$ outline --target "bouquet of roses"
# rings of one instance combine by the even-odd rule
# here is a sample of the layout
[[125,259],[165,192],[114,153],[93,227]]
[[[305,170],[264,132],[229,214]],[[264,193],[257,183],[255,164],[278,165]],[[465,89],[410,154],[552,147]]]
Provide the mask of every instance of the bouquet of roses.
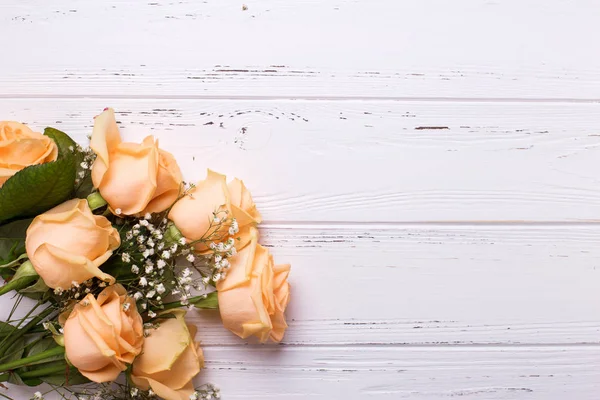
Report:
[[[258,244],[258,229],[261,217],[244,183],[236,178],[227,184],[226,177],[209,170],[206,179],[195,184],[185,184],[175,158],[149,136],[141,143],[122,142],[112,108],[96,116],[89,148],[83,149],[64,133],[48,127],[42,135],[16,122],[0,122],[0,275],[5,281],[0,294],[16,293],[8,322],[0,322],[0,382],[33,386],[45,383],[65,398],[86,399],[151,399],[183,400],[219,397],[218,389],[208,383],[194,388],[193,380],[204,365],[204,356],[195,337],[197,327],[186,323],[184,316],[189,308],[219,309],[224,326],[243,339],[255,335],[261,342],[281,340],[287,326],[284,314],[289,300],[288,265],[276,265],[267,249]],[[24,296],[36,301],[23,318],[14,318]],[[42,399],[44,394],[36,391],[31,398]]]

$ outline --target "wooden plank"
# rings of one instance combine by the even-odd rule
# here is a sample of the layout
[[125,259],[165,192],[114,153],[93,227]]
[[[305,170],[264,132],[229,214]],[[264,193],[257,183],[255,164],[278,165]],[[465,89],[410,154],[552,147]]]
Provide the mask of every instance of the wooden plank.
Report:
[[[600,343],[600,302],[598,265],[600,230],[596,227],[577,227],[545,226],[531,227],[497,226],[415,227],[379,229],[367,226],[339,227],[325,225],[316,227],[285,226],[263,229],[262,242],[273,251],[276,261],[293,263],[291,278],[293,297],[288,313],[291,327],[284,341],[292,345],[315,344],[341,345],[370,344],[386,345],[425,344],[519,344]],[[221,328],[217,313],[195,312],[189,318],[202,327],[200,337],[207,344],[235,344],[241,341]]]
[[0,118],[25,121],[37,129],[50,125],[65,130],[83,143],[91,132],[92,117],[108,105],[116,107],[126,140],[138,141],[150,133],[160,138],[162,146],[175,154],[188,180],[203,179],[206,166],[245,179],[255,196],[266,219],[270,221],[343,221],[388,223],[431,221],[597,221],[600,215],[600,169],[595,167],[599,154],[600,104],[584,104],[451,102],[271,101],[246,100],[226,101],[191,100],[51,99],[2,99],[0,103]]
[[61,0],[52,2],[9,2],[0,6],[0,36],[7,61],[0,64],[0,96],[110,96],[229,97],[233,96],[268,97],[438,98],[549,99],[600,99],[600,56],[591,45],[597,34],[598,2],[529,1],[510,1],[378,0],[363,2],[347,0],[309,1],[266,0],[249,4],[246,12],[238,0],[208,0],[201,2],[160,0],[144,2],[114,0],[98,2]]
[[[267,345],[252,347],[205,347],[206,367],[197,380],[197,384],[212,382],[221,388],[222,399],[322,399],[341,398],[350,400],[363,399],[399,399],[438,400],[457,397],[479,400],[531,399],[560,400],[566,398],[595,399],[600,388],[600,348],[596,346],[545,347],[541,346],[493,347],[447,347],[443,346],[402,348],[385,346],[351,347],[291,347]],[[29,398],[36,389],[9,385],[8,395],[16,399]],[[45,398],[56,400],[52,393]]]
[[533,399],[556,400],[567,398],[595,399],[600,388],[600,348],[596,346],[566,347],[428,347],[422,348],[372,347],[306,347],[296,348],[271,346],[267,347],[245,347],[206,348],[207,370],[199,381],[212,381],[221,386],[226,399],[328,399],[333,398],[356,399],[444,399],[456,397],[483,400],[506,399]]
[[[326,224],[316,226],[268,225],[263,228],[261,242],[271,249],[277,262],[291,262],[292,301],[288,310],[289,330],[283,342],[290,346],[395,345],[545,344],[550,345],[600,343],[600,279],[598,264],[600,257],[600,228],[580,226],[414,226],[410,227],[336,226]],[[191,311],[188,319],[200,327],[199,337],[206,345],[238,345],[255,342],[242,340],[223,329],[217,312]],[[10,304],[10,298],[3,296],[1,304]],[[4,318],[9,308],[5,306],[0,317]]]

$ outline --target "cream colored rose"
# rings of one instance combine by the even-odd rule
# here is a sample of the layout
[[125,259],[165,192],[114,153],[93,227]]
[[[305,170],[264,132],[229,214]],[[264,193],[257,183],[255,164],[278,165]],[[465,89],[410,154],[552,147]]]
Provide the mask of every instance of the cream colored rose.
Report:
[[182,178],[180,170],[173,155],[158,148],[158,142],[151,136],[146,137],[141,144],[122,142],[112,109],[106,109],[103,113],[96,116],[90,146],[98,156],[92,167],[92,178],[94,186],[99,190],[101,195],[109,204],[111,211],[128,215],[158,212],[164,211],[174,203],[179,195]]
[[149,336],[145,340],[142,354],[135,359],[131,374],[131,380],[138,387],[143,390],[151,389],[160,397],[166,400],[188,400],[194,392],[193,379],[204,365],[204,358],[198,343],[194,341],[196,326],[186,324],[184,318],[186,311],[179,309],[168,312],[176,317],[159,320],[159,328],[150,331]]
[[17,122],[0,121],[0,187],[11,177],[19,171],[29,166],[55,161],[58,155],[58,150],[54,141],[50,138],[39,133],[33,131],[25,125]]
[[[173,221],[184,237],[190,241],[195,241],[214,233],[217,227],[213,222],[213,212],[218,212],[218,217],[231,219],[235,218],[240,231],[233,235],[236,239],[235,246],[237,250],[242,249],[249,241],[251,228],[262,221],[262,217],[256,208],[250,193],[246,188],[241,180],[235,179],[227,185],[226,177],[208,169],[207,178],[201,181],[173,206],[169,213],[169,219]],[[213,237],[221,237],[222,241],[227,239],[230,224],[223,224],[221,231],[217,232]],[[196,244],[196,250],[201,251],[207,250],[203,243]]]
[[100,383],[114,381],[121,372],[126,370],[127,364],[131,364],[136,356],[141,352],[144,340],[142,319],[136,308],[135,301],[128,296],[123,286],[117,284],[106,288],[95,298],[91,293],[77,304],[64,323],[64,338],[66,355],[69,361],[86,377],[92,381]]
[[257,336],[262,343],[270,339],[277,342],[281,341],[287,326],[284,313],[290,299],[290,286],[287,280],[290,270],[290,264],[275,265],[272,257],[267,249],[257,243],[258,233],[256,228],[250,228],[250,243],[236,255],[230,259],[231,266],[225,279],[217,284],[219,309],[224,326],[243,339],[252,335]]
[[59,205],[35,218],[30,225],[26,234],[26,252],[36,271],[50,288],[59,288],[66,289],[72,286],[72,282],[80,283],[94,277],[113,283],[115,278],[102,272],[99,268],[112,254],[120,245],[120,238],[118,232],[105,217],[93,215],[86,200],[80,199],[73,199]]

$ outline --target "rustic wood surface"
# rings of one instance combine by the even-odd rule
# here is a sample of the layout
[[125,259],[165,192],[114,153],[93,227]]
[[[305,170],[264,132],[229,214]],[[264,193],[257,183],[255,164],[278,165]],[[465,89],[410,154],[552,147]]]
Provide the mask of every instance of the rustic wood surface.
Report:
[[[217,314],[193,312],[189,319],[199,324],[208,367],[197,381],[219,384],[225,399],[447,399],[598,399],[600,387],[600,51],[592,45],[599,34],[599,1],[395,0],[285,0],[241,1],[109,0],[105,1],[59,0],[53,2],[0,0],[0,119],[20,120],[40,130],[49,125],[64,130],[83,144],[91,131],[92,117],[108,105],[115,108],[125,138],[133,141],[154,133],[163,147],[175,154],[188,181],[203,178],[206,166],[245,180],[263,214],[262,241],[280,262],[292,262],[293,297],[288,314],[290,328],[281,346],[239,340],[220,326]],[[6,394],[26,400],[32,390],[13,387]],[[0,299],[4,314],[10,297]]]

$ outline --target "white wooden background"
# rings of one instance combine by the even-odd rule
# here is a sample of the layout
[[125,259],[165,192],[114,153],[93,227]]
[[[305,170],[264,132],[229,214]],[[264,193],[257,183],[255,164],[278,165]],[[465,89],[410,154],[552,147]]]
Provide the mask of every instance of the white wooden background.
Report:
[[215,315],[195,313],[208,364],[199,381],[212,381],[221,387],[224,399],[443,399],[463,396],[469,399],[598,399],[600,395],[600,63],[600,2],[593,0],[181,0],[54,0],[0,0],[0,119],[22,120],[40,129],[51,124],[85,142],[94,115],[108,105],[116,108],[126,139],[137,140],[150,132],[160,138],[163,147],[175,153],[188,180],[202,178],[206,166],[245,179],[265,217],[262,240],[280,261],[292,262],[293,297],[288,316],[291,325],[282,346],[242,342],[221,328]]

